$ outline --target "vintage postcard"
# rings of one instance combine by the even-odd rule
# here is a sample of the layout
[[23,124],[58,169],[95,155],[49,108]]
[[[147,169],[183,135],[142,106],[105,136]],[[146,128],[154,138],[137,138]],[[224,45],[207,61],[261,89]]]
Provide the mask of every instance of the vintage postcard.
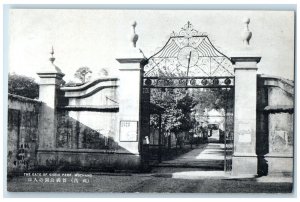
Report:
[[292,193],[294,174],[294,123],[295,11],[229,10],[125,10],[95,9],[10,9],[8,23],[8,77],[6,153],[7,187],[8,192],[84,192],[119,193]]

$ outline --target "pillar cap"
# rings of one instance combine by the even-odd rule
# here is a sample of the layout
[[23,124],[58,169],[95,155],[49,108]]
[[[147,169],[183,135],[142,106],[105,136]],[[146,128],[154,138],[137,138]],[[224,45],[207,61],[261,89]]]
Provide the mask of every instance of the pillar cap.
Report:
[[53,78],[62,79],[65,75],[66,74],[55,72],[51,72],[47,71],[41,72],[41,71],[36,74],[41,78]]
[[54,55],[54,50],[52,45],[52,49],[50,53],[51,55],[50,59],[49,57],[50,65],[48,62],[48,65],[44,68],[37,72],[38,76],[41,78],[60,78],[64,77],[65,74],[62,73],[61,69],[54,64],[55,59],[53,55]]
[[66,74],[62,73],[62,72],[59,67],[58,67],[55,65],[51,63],[52,64],[49,64],[46,68],[42,69],[36,73],[39,75],[47,74],[51,75],[49,74],[55,74],[59,75],[63,77]]
[[131,48],[123,47],[121,48],[120,49],[121,53],[117,53],[117,55],[116,60],[120,63],[139,63],[145,58],[142,52],[139,48],[129,47]]
[[125,63],[138,63],[143,62],[141,61],[145,58],[116,58],[117,61],[122,64]]
[[246,57],[248,56],[242,56],[238,57],[231,57],[230,59],[233,65],[234,64],[237,62],[254,62],[259,63],[261,59],[261,57],[250,56]]

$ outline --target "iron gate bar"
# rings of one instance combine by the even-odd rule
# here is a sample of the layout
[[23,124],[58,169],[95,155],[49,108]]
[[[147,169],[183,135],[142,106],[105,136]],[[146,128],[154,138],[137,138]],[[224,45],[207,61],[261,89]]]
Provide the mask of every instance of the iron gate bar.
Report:
[[192,87],[197,88],[223,88],[230,87],[234,86],[234,77],[144,77],[142,78],[143,88],[178,88]]
[[219,86],[221,85],[216,86],[210,85],[212,86],[174,86],[176,87],[172,86],[155,86],[143,87],[146,88],[152,89],[165,88],[174,88],[172,89],[181,88],[225,88],[223,89],[228,88],[234,88],[234,86],[226,86],[228,85],[224,86],[226,85]]
[[[225,56],[197,56],[200,58],[225,58]],[[174,57],[163,57],[157,56],[159,57],[154,57],[158,59],[172,58]],[[149,60],[151,59],[153,58],[149,58]]]
[[222,79],[227,79],[225,78],[233,79],[236,77],[232,76],[209,76],[211,77],[205,76],[193,76],[185,77],[187,76],[171,77],[164,77],[155,76],[151,77],[141,77],[144,79],[157,79],[161,80],[176,79],[215,79],[213,78]]

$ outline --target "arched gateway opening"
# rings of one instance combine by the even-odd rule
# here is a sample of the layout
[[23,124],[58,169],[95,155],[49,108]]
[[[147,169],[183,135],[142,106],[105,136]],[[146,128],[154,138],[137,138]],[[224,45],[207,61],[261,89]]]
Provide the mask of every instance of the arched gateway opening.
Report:
[[203,167],[230,172],[232,167],[232,163],[234,127],[234,85],[235,81],[234,70],[231,60],[214,46],[207,35],[199,32],[193,28],[192,24],[189,22],[177,33],[173,32],[164,46],[156,53],[152,56],[146,59],[142,66],[141,83],[141,126],[140,131],[142,162],[146,165],[156,165],[162,162],[169,162],[177,158],[182,160],[176,161],[178,166],[188,165],[190,163],[197,167]]

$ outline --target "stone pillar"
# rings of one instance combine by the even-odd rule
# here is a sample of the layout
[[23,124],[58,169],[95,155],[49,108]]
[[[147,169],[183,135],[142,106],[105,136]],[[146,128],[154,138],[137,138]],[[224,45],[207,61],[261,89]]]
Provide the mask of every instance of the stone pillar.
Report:
[[256,115],[257,93],[257,64],[261,58],[259,57],[232,57],[231,59],[233,64],[235,65],[234,72],[235,70],[235,87],[234,110],[234,151],[232,161],[232,175],[237,176],[243,176],[252,177],[257,175],[257,163],[258,161],[256,153]]
[[244,28],[241,34],[243,42],[243,46],[238,53],[239,57],[232,57],[230,61],[234,64],[235,80],[234,114],[234,144],[232,160],[232,175],[234,176],[253,177],[257,175],[258,165],[258,160],[256,152],[256,125],[257,103],[257,65],[260,61],[261,57],[257,57],[257,54],[250,45],[250,40],[252,36],[252,33],[249,29],[250,18],[243,18]]
[[40,78],[39,87],[39,100],[43,102],[40,112],[39,121],[39,149],[52,149],[56,147],[56,130],[57,132],[56,116],[57,96],[62,79],[64,75],[58,67],[53,64],[55,58],[53,58],[53,50],[51,51],[52,56],[50,59],[51,63],[41,71],[37,73]]
[[138,36],[135,31],[137,24],[135,21],[132,25],[133,29],[133,33],[130,37],[132,43],[128,43],[125,39],[124,41],[120,40],[120,44],[118,50],[118,57],[116,60],[120,63],[119,70],[119,85],[118,89],[119,105],[119,139],[118,143],[120,147],[123,151],[122,158],[124,167],[127,167],[131,169],[142,169],[142,157],[140,148],[142,139],[141,138],[141,85],[142,69],[141,63],[143,63],[144,58],[139,48],[137,48],[137,44]]
[[[137,136],[136,141],[129,140],[121,141],[120,144],[123,148],[134,154],[139,154],[139,148],[140,126],[139,128],[140,122],[140,101],[141,95],[140,97],[141,89],[141,72],[140,63],[142,60],[142,58],[119,58],[116,60],[120,63],[119,82],[119,112],[120,128],[121,126],[121,122],[128,121],[137,123],[137,129],[136,133]],[[121,136],[120,139],[124,139]]]

